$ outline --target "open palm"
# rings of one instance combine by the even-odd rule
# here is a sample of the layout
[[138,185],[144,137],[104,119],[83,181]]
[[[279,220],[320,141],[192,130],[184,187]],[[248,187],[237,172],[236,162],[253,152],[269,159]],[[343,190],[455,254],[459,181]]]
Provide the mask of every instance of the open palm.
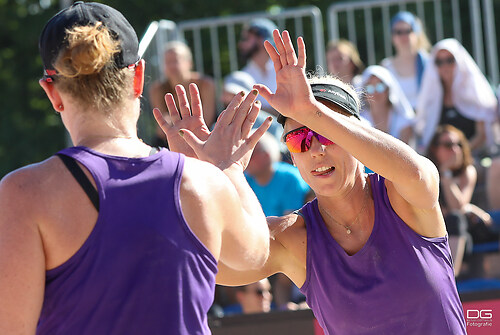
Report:
[[154,116],[160,127],[165,134],[171,151],[182,153],[190,157],[198,158],[194,151],[179,134],[180,129],[187,129],[194,133],[199,139],[204,141],[209,137],[210,132],[204,121],[202,105],[198,88],[193,82],[189,87],[191,103],[189,103],[186,92],[183,86],[179,85],[175,88],[179,103],[179,108],[177,108],[173,95],[169,93],[165,96],[165,100],[169,114],[170,122],[166,120],[158,109],[153,109]]

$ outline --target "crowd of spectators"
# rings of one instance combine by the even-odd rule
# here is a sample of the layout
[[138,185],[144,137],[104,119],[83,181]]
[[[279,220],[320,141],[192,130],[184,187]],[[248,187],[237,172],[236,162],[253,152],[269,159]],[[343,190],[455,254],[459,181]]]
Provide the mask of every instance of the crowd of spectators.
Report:
[[[330,41],[326,46],[327,71],[354,87],[363,101],[362,120],[399,139],[430,159],[437,167],[440,174],[440,203],[446,223],[457,279],[474,276],[477,267],[472,256],[476,244],[495,242],[498,250],[500,213],[500,181],[500,158],[495,157],[499,147],[500,134],[494,132],[499,121],[498,96],[466,49],[455,39],[449,38],[439,41],[431,47],[421,20],[409,12],[399,12],[391,19],[390,25],[394,55],[365,68],[356,46],[347,40]],[[288,158],[286,148],[281,141],[282,129],[275,121],[256,147],[246,172],[247,180],[260,201],[266,216],[280,216],[298,209],[314,196]],[[267,19],[257,19],[244,26],[238,46],[239,53],[246,65],[240,70],[227,75],[222,84],[221,105],[226,107],[236,93],[249,93],[255,83],[264,84],[274,92],[276,85],[273,66],[263,45],[265,40],[271,40],[275,24]],[[235,289],[218,287],[216,301],[225,313],[244,312],[267,312],[271,310],[295,309],[304,300],[297,287],[283,275],[275,275],[267,280]],[[192,71],[192,57],[188,47],[179,41],[167,45],[165,51],[165,80],[154,84],[149,93],[153,106],[162,108],[164,93],[173,92],[176,84],[188,85],[192,81],[197,83],[201,93],[207,125],[213,125],[216,119],[214,83],[212,79]],[[259,125],[270,115],[277,115],[266,100],[261,98],[262,109],[255,125]]]

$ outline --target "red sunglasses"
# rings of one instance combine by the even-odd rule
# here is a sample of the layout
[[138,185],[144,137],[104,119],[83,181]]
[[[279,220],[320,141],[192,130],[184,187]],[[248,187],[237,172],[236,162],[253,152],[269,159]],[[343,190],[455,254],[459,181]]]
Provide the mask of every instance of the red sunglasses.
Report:
[[283,138],[290,152],[295,153],[305,152],[309,150],[311,146],[313,135],[318,140],[320,144],[325,145],[330,145],[334,143],[328,139],[319,134],[304,126],[290,131],[285,134]]

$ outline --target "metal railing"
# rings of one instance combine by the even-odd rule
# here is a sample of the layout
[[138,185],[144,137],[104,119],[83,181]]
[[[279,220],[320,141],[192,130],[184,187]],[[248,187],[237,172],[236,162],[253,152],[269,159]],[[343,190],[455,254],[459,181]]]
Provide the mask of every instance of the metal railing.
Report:
[[[392,15],[401,10],[407,10],[416,14],[421,20],[430,39],[433,44],[444,38],[453,37],[460,41],[471,53],[480,68],[495,86],[499,84],[497,41],[493,5],[493,0],[367,0],[365,1],[349,1],[333,4],[328,9],[327,19],[328,35],[331,40],[345,38],[357,45],[363,58],[370,64],[377,64],[381,59],[392,55],[391,33],[389,25]],[[463,32],[470,28],[471,41],[463,41]],[[374,24],[373,16],[381,20]],[[364,32],[357,29],[364,26]]]

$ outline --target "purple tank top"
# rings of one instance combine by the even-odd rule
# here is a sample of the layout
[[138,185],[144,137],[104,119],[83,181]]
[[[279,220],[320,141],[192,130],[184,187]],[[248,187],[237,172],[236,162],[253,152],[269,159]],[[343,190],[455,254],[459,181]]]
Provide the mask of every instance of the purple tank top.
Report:
[[145,158],[128,158],[105,155],[83,147],[72,147],[59,152],[74,158],[88,168],[96,182],[100,201],[100,209],[95,227],[80,249],[65,263],[46,272],[45,294],[37,334],[108,334],[176,334],[210,334],[207,321],[207,313],[213,301],[217,268],[217,261],[188,227],[180,208],[179,191],[185,156],[165,150]]
[[300,290],[306,296],[307,302],[326,334],[344,335],[379,334],[451,335],[466,334],[463,310],[456,288],[447,237],[427,238],[420,236],[405,224],[392,209],[386,190],[383,177],[372,173],[370,177],[374,201],[375,217],[373,230],[368,240],[361,250],[352,256],[348,255],[330,234],[319,212],[316,200],[305,205],[302,210],[306,222],[307,232],[307,273],[306,280]]

